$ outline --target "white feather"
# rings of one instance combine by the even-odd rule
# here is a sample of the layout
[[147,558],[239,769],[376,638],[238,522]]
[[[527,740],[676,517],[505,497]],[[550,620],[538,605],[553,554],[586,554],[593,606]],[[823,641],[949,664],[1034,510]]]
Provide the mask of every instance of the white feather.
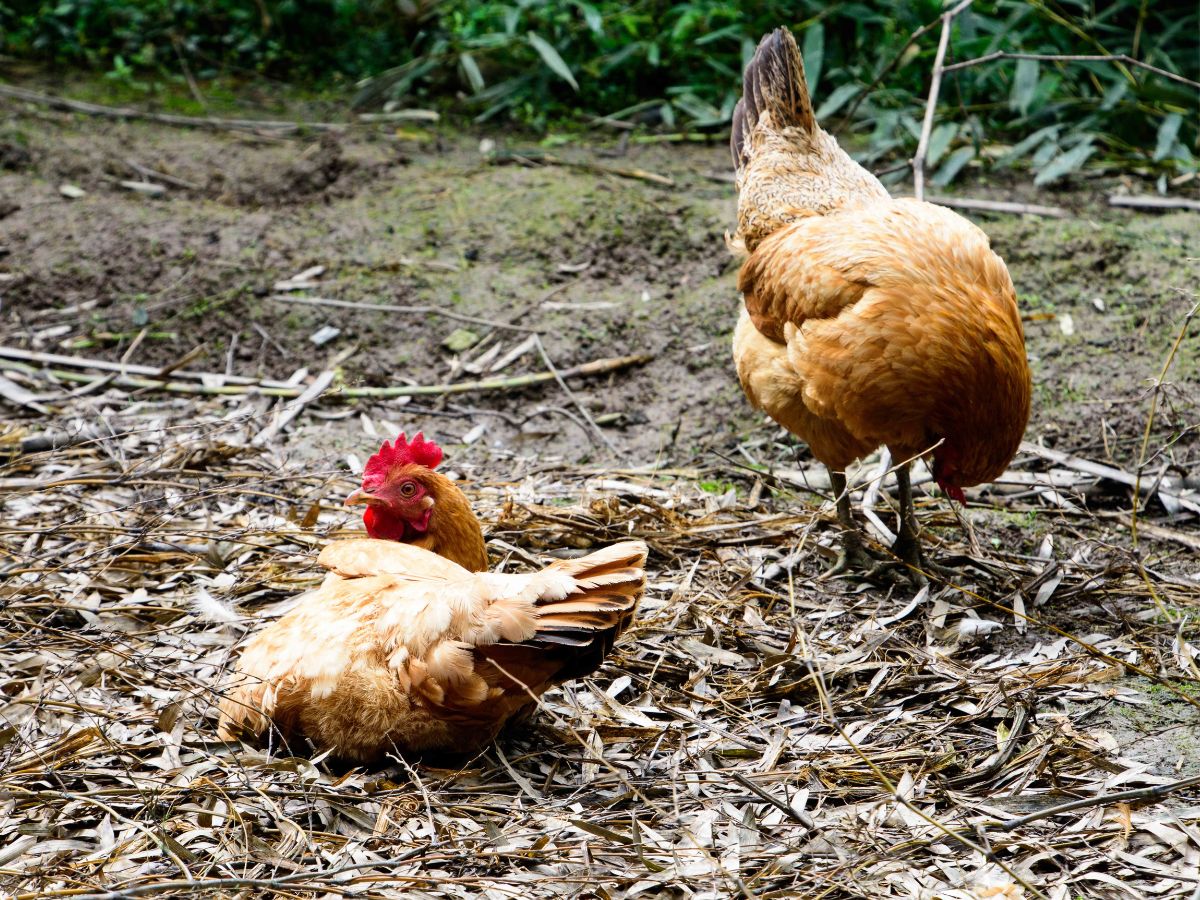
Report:
[[213,597],[202,585],[197,590],[190,603],[192,613],[200,619],[211,622],[235,624],[244,622],[246,620],[231,604]]

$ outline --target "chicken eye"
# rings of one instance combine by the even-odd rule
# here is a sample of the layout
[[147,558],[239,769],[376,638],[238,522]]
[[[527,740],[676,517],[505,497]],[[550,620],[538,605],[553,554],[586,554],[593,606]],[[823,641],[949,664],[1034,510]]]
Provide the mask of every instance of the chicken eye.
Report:
[[417,489],[415,483],[410,481],[406,481],[400,486],[399,491],[401,495],[406,498],[410,498],[415,495]]

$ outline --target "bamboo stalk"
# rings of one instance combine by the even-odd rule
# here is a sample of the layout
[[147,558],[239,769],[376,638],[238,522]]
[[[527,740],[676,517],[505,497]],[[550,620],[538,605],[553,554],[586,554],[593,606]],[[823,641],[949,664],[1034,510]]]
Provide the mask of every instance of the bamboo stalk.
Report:
[[[201,380],[208,378],[220,378],[231,385],[260,386],[275,388],[291,388],[289,384],[279,381],[264,380],[260,381],[244,376],[229,375],[183,371],[164,371],[162,367],[118,363],[75,356],[24,350],[10,347],[0,347],[0,359],[14,360],[29,363],[39,363],[49,366],[65,366],[71,368],[91,369],[114,373],[163,377],[167,374],[172,374],[177,378]],[[186,356],[183,361],[171,365],[179,365],[188,360]]]

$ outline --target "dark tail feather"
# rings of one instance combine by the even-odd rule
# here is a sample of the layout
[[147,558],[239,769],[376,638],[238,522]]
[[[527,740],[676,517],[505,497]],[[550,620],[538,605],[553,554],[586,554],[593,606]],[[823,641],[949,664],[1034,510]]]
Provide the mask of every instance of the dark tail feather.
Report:
[[754,127],[763,113],[769,113],[775,127],[791,127],[810,132],[817,127],[799,49],[790,31],[785,28],[779,28],[762,38],[744,74],[742,99],[735,110],[731,143],[735,166],[740,167],[745,160],[744,149],[745,138]]
[[746,135],[745,122],[745,101],[739,98],[732,115],[732,126],[730,143],[733,162],[735,170],[739,170],[746,161],[743,150]]

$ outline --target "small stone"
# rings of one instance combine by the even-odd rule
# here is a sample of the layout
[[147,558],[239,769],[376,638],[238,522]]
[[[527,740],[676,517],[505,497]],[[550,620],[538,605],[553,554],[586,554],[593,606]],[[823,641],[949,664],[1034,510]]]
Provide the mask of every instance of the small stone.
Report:
[[341,329],[331,326],[324,326],[310,336],[309,340],[315,345],[319,347],[324,345],[331,341],[341,333]]

